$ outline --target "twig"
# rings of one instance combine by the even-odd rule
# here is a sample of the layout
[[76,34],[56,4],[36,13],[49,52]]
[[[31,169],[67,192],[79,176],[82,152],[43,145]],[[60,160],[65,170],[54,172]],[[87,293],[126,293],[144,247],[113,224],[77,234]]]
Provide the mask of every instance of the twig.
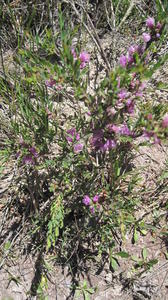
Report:
[[111,9],[113,20],[113,28],[117,27],[116,26],[116,17],[114,12],[114,8],[112,0],[110,0],[111,5]]
[[10,248],[6,251],[5,255],[0,263],[0,271],[3,266],[5,261],[8,256],[11,249],[11,248],[16,240],[17,238],[20,234],[23,229],[22,225],[21,227],[22,223],[19,227],[19,230],[17,234],[15,235],[10,244]]
[[164,13],[165,11],[164,6],[163,5],[161,1],[162,0],[159,0],[160,5],[163,11]]
[[116,15],[117,15],[119,8],[120,4],[122,0],[119,0],[117,4],[116,11]]
[[[5,69],[3,55],[2,49],[1,36],[0,38],[0,54],[2,66],[3,74],[4,74],[5,82],[8,83],[8,82]],[[8,99],[10,99],[10,96],[8,84],[6,85],[7,87],[7,91]],[[0,37],[1,35],[1,30],[0,32]]]
[[129,7],[126,12],[123,18],[117,28],[118,31],[120,28],[131,13],[133,8],[136,3],[136,0],[132,0]]

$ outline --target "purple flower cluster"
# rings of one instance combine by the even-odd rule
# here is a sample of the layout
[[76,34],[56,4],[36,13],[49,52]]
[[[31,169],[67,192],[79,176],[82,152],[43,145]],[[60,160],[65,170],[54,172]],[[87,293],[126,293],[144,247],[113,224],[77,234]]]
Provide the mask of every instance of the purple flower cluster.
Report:
[[166,114],[163,119],[162,122],[162,127],[164,128],[168,128],[168,114]]
[[99,150],[103,152],[109,151],[110,150],[116,147],[116,142],[114,141],[116,140],[110,139],[105,140],[104,135],[104,131],[101,129],[97,130],[95,130],[91,139],[91,143],[92,147],[93,147],[97,150]]
[[[20,145],[23,150],[26,150],[27,154],[23,155],[22,158],[22,163],[25,164],[35,165],[35,161],[38,156],[38,154],[36,148],[32,146],[30,146],[26,143],[22,140],[24,139],[20,139]],[[16,155],[17,158],[21,156],[22,154],[21,150],[20,152],[19,150]]]
[[135,97],[141,97],[143,96],[143,92],[146,86],[145,82],[141,82],[140,80],[136,79],[136,74],[132,74],[132,79],[128,88],[128,90],[122,88],[120,89],[119,90],[117,95],[118,99],[115,104],[115,108],[110,107],[109,106],[107,110],[108,116],[112,116],[115,115],[116,111],[116,110],[125,108],[125,112],[132,114],[134,113],[135,103]]
[[123,68],[126,68],[127,66],[131,66],[131,65],[136,62],[135,61],[134,54],[136,53],[140,56],[144,53],[145,47],[142,45],[133,45],[129,47],[127,55],[121,55],[121,57],[119,59],[120,66]]
[[158,137],[156,133],[152,131],[148,131],[145,129],[144,128],[143,135],[143,136],[149,140],[151,140],[152,139],[154,144],[160,144],[161,142],[161,141]]
[[148,33],[143,33],[142,36],[145,43],[148,43],[151,39],[151,35]]
[[[87,63],[89,63],[90,59],[90,54],[85,51],[82,51],[79,56],[80,64],[80,69],[81,69],[85,68]],[[73,56],[74,60],[78,60],[76,59],[78,58],[74,48],[73,49],[72,47],[71,52]]]
[[128,50],[128,51],[127,55],[121,55],[119,59],[119,63],[122,68],[126,68],[126,67],[131,65],[136,62],[135,61],[134,54],[136,53],[140,56],[143,54],[146,48],[146,44],[153,39],[161,37],[160,36],[162,26],[160,22],[158,22],[155,27],[155,22],[154,18],[150,17],[146,20],[146,26],[150,29],[151,33],[145,32],[142,34],[143,41],[145,42],[145,45],[132,45]]
[[[66,131],[68,135],[67,134],[66,138],[69,143],[72,143],[80,140],[80,135],[76,130],[75,128],[72,128]],[[74,152],[77,153],[81,152],[83,149],[83,144],[80,143],[76,143],[74,146]]]
[[118,94],[118,98],[121,100],[125,99],[127,96],[127,92],[124,88],[123,90],[120,90]]
[[50,79],[45,81],[46,86],[51,88],[56,84],[56,80],[55,80],[51,77]]
[[146,26],[150,29],[151,33],[143,33],[143,39],[145,43],[148,43],[151,39],[155,37],[158,38],[160,37],[160,33],[162,28],[162,26],[160,22],[157,23],[155,27],[155,19],[152,17],[148,17],[148,19],[146,21]]
[[146,25],[149,29],[153,29],[155,25],[155,21],[153,17],[149,17],[146,21]]
[[[114,90],[114,102],[113,106],[108,106],[105,111],[107,114],[107,122],[102,129],[98,129],[94,131],[91,140],[91,145],[97,150],[104,152],[116,147],[116,142],[119,135],[124,136],[128,136],[135,137],[136,133],[129,128],[125,118],[124,113],[127,113],[126,118],[128,118],[128,114],[134,114],[136,99],[143,96],[144,89],[146,88],[146,83],[141,81],[141,76],[138,76],[139,73],[131,73],[131,72],[127,75],[129,76],[128,85],[124,85],[124,83],[122,79],[122,75],[117,77],[115,82],[117,89],[117,95]],[[149,17],[146,21],[146,24],[150,31],[149,33],[143,33],[143,39],[145,43],[141,43],[139,46],[135,44],[130,46],[126,55],[121,55],[119,59],[119,63],[122,68],[129,68],[137,64],[137,55],[142,61],[142,63],[147,64],[149,60],[149,56],[143,54],[148,47],[147,43],[151,40],[156,40],[156,33],[160,34],[162,26],[159,22],[156,25],[154,18]],[[161,143],[156,133],[152,132],[144,132],[145,137],[151,138],[156,143]],[[168,115],[166,115],[162,121],[162,128],[168,128]],[[121,120],[118,118],[121,117]]]
[[80,67],[81,69],[85,68],[86,64],[90,61],[90,56],[86,51],[82,51],[80,54],[79,58],[81,63],[80,62]]
[[55,90],[60,91],[63,89],[62,85],[58,84],[56,86],[57,81],[56,83],[56,80],[51,77],[50,79],[45,81],[45,85],[50,88],[53,88],[54,86]]
[[80,139],[80,135],[77,131],[76,133],[76,129],[74,128],[72,128],[66,131],[68,135],[66,137],[67,141],[71,143],[76,140],[77,141],[81,140]]
[[90,208],[91,213],[93,214],[95,211],[95,206],[98,202],[100,197],[99,195],[95,195],[91,201],[91,198],[87,195],[85,195],[83,199],[83,201],[82,201],[85,206],[89,206]]
[[107,139],[105,143],[100,149],[102,152],[108,151],[116,147],[116,142],[112,139]]
[[126,68],[127,64],[127,57],[125,55],[121,55],[121,57],[119,59],[120,65],[124,68]]
[[[147,114],[146,118],[148,121],[148,125],[153,127],[150,128],[151,129],[146,129],[146,127],[143,131],[143,135],[142,136],[154,144],[161,144],[161,139],[159,138],[159,134],[160,132],[162,137],[162,130],[164,129],[168,129],[168,114],[165,114],[161,122],[159,127],[154,128],[153,126],[154,124],[154,116],[150,113],[148,114]],[[166,134],[166,131],[165,132]]]
[[130,130],[126,124],[118,125],[120,126],[113,124],[108,124],[106,127],[107,130],[112,133],[113,131],[113,133],[125,136],[132,136],[134,135],[132,131]]
[[104,133],[102,129],[97,129],[99,130],[95,130],[93,133],[93,135],[91,139],[91,144],[95,149],[99,150],[103,145],[103,141]]
[[87,195],[85,195],[83,199],[83,204],[87,206],[89,206],[91,202],[91,200],[89,196]]
[[126,103],[126,109],[129,114],[133,114],[134,113],[134,109],[135,105],[134,101],[130,99],[128,99]]
[[83,144],[79,143],[75,145],[74,146],[74,152],[77,153],[81,152],[83,149]]

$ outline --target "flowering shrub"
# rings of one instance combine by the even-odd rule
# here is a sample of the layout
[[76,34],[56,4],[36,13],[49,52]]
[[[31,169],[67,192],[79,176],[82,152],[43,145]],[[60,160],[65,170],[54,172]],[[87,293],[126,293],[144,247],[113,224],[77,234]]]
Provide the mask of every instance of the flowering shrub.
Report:
[[[148,143],[161,144],[167,139],[168,129],[168,118],[166,104],[147,102],[144,97],[144,93],[147,89],[147,81],[156,69],[166,60],[167,56],[163,57],[154,62],[155,49],[164,35],[164,22],[157,22],[151,16],[146,20],[147,32],[143,32],[141,43],[131,45],[126,53],[120,56],[117,67],[109,73],[90,94],[88,87],[88,73],[89,63],[92,56],[86,50],[80,49],[79,44],[72,48],[72,33],[64,29],[62,18],[60,16],[60,35],[61,45],[59,49],[60,61],[53,64],[45,58],[40,57],[30,49],[20,49],[16,61],[21,66],[22,70],[16,74],[14,91],[11,95],[12,102],[11,111],[14,117],[11,121],[15,139],[10,145],[16,156],[18,167],[23,166],[28,177],[27,184],[32,176],[34,184],[30,196],[37,213],[43,197],[43,190],[44,182],[40,182],[40,172],[44,171],[46,180],[45,184],[48,188],[49,207],[45,214],[45,228],[47,239],[47,251],[56,245],[61,235],[66,242],[70,234],[73,236],[72,241],[76,244],[76,231],[80,226],[80,243],[94,246],[95,240],[99,254],[108,253],[116,246],[114,231],[122,240],[130,226],[139,226],[135,214],[140,198],[136,194],[136,186],[139,179],[130,168],[133,154],[133,150],[137,150],[139,145]],[[45,37],[33,39],[32,44],[36,44],[50,54],[54,54],[57,36],[53,37],[51,32],[47,31]],[[63,246],[67,251],[68,243],[64,242]],[[2,92],[2,96],[6,98],[6,94]],[[64,111],[68,107],[68,113]],[[73,225],[74,219],[77,225]]]

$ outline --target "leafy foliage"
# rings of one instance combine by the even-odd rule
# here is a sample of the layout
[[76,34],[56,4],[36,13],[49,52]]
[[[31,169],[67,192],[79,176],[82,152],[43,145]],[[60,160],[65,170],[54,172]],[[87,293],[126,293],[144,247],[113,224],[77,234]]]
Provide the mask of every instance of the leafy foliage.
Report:
[[[78,27],[69,28],[65,22],[60,5],[59,10],[59,32],[54,33],[50,28],[45,28],[42,36],[26,31],[24,37],[28,37],[28,44],[19,42],[17,52],[14,58],[15,68],[12,72],[4,69],[3,74],[0,78],[0,95],[3,100],[2,107],[7,106],[10,117],[11,136],[6,138],[7,150],[1,152],[4,158],[7,153],[14,157],[18,169],[24,173],[24,190],[28,197],[31,220],[39,217],[39,222],[32,222],[31,226],[38,226],[32,232],[44,232],[42,241],[49,254],[57,247],[61,249],[60,257],[67,261],[71,260],[75,253],[87,248],[88,253],[94,249],[98,257],[108,256],[112,269],[117,270],[120,258],[136,260],[121,247],[129,231],[133,232],[133,243],[137,242],[140,234],[146,235],[149,228],[142,220],[137,220],[136,211],[143,200],[143,190],[137,191],[140,180],[140,171],[135,170],[132,165],[135,154],[142,145],[160,144],[166,142],[168,131],[167,104],[158,102],[154,100],[146,101],[143,96],[146,89],[146,79],[150,79],[155,71],[167,60],[168,54],[164,55],[155,60],[158,47],[162,45],[166,34],[167,22],[163,8],[158,5],[159,14],[159,21],[149,19],[146,24],[148,28],[139,45],[131,45],[127,53],[120,56],[116,67],[108,71],[102,80],[91,90],[89,86],[89,67],[90,55],[78,42],[74,47],[73,40],[77,33]],[[142,259],[137,261],[138,268],[144,266],[148,270],[158,261],[148,259],[148,252],[145,247],[142,251]],[[84,282],[83,286],[79,286],[77,289],[87,300],[93,292]],[[39,286],[39,294],[46,283],[42,281]],[[124,8],[128,6],[130,1],[122,1]],[[167,177],[167,171],[160,178],[164,181]],[[118,21],[123,17],[119,9]],[[117,10],[119,1],[114,1]],[[6,157],[2,162],[2,169]]]

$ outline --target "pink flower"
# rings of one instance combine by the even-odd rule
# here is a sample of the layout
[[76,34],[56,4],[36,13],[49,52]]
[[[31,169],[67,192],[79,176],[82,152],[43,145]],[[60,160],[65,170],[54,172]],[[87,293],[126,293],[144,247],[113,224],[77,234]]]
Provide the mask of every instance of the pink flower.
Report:
[[95,130],[93,133],[93,135],[91,139],[91,145],[96,148],[99,149],[103,146],[103,142],[102,142],[104,134],[102,129],[97,129],[99,130]]
[[88,195],[85,195],[83,199],[83,204],[87,206],[89,206],[91,202],[91,200]]
[[127,64],[127,57],[125,55],[121,55],[120,59],[119,57],[119,62],[122,67],[125,68]]
[[153,28],[155,25],[155,21],[153,17],[149,17],[146,21],[146,26],[151,29],[153,29]]
[[159,21],[156,26],[156,27],[159,31],[162,27],[162,25]]
[[132,55],[128,54],[128,58],[127,56],[128,62],[129,64],[133,64],[134,62],[134,57]]
[[75,131],[77,130],[74,128],[72,128],[68,130],[67,131],[68,136],[66,136],[67,141],[72,142],[73,142],[75,138],[76,141],[79,141],[80,137],[79,133]]
[[34,165],[35,163],[32,157],[32,155],[25,155],[22,160],[22,163],[25,164],[29,164]]
[[86,62],[87,64],[90,60],[90,56],[86,51],[82,51],[80,54],[79,58],[81,62],[80,67],[82,69],[86,66]]
[[108,127],[108,129],[114,132],[115,133],[119,133],[120,131],[120,127],[114,124],[109,124]]
[[151,113],[150,112],[147,116],[148,121],[149,120],[152,120],[153,117]]
[[62,86],[60,85],[58,85],[54,88],[57,88],[55,89],[59,91],[62,90]]
[[49,78],[51,79],[45,81],[45,83],[47,87],[51,87],[52,88],[56,83],[56,82],[53,78]]
[[151,35],[147,33],[144,33],[142,34],[144,42],[146,42],[146,43],[150,41],[151,39]]
[[129,114],[133,114],[134,112],[134,107],[135,105],[133,101],[134,100],[128,99],[127,104],[126,102],[127,111]]
[[19,158],[20,154],[21,156],[21,151],[18,151],[16,154],[16,158]]
[[107,124],[106,127],[107,131],[110,132],[110,133],[114,131],[113,128],[113,126],[116,126],[113,124]]
[[35,147],[31,147],[30,146],[29,151],[34,157],[38,157],[38,155],[37,151]]
[[130,46],[128,50],[128,53],[131,55],[133,55],[135,51],[135,47],[134,46]]
[[154,139],[154,144],[161,144],[161,141],[155,133],[153,137]]
[[128,63],[130,63],[130,64],[134,62],[134,56],[133,58],[134,53],[138,52],[138,46],[137,45],[133,45],[129,47],[128,52]]
[[131,132],[127,125],[122,125],[120,128],[119,133],[122,135],[124,135],[129,136],[133,134]]
[[147,83],[143,82],[139,85],[138,91],[136,92],[136,96],[142,97],[141,96],[144,94],[142,93],[145,88],[146,88],[146,84]]
[[152,131],[148,131],[145,129],[144,128],[143,135],[144,137],[148,139],[151,139],[149,138],[153,137],[153,132]]
[[89,62],[90,58],[89,52],[88,54],[86,51],[82,51],[84,52],[81,52],[79,57],[82,63],[83,62]]
[[[126,124],[118,126],[114,124],[109,124],[105,127],[111,132],[113,131],[115,134],[128,135],[133,135],[133,134],[130,130]],[[108,141],[111,141],[107,143],[109,143],[109,147],[114,148],[116,145],[115,141],[111,140]]]
[[158,33],[156,33],[156,37],[159,38],[160,38],[160,34]]
[[95,195],[93,198],[93,202],[95,203],[99,201],[99,195]]
[[93,206],[91,206],[90,209],[91,214],[94,214],[95,212],[95,210]]
[[[35,163],[35,158],[39,157],[38,156],[38,154],[36,148],[32,146],[30,146],[24,142],[25,141],[21,138],[20,140],[20,144],[22,148],[26,149],[29,153],[24,155],[22,158],[22,163],[25,164],[30,164],[34,165]],[[20,151],[18,151],[16,155],[17,158],[22,155],[22,152]]]
[[127,95],[127,91],[125,90],[121,90],[118,94],[118,98],[122,100],[125,99]]
[[116,142],[114,140],[110,139],[108,139],[105,144],[101,147],[101,151],[104,151],[102,152],[107,151],[111,150],[111,149],[116,147]]
[[138,46],[137,50],[139,55],[142,55],[144,53],[145,49],[145,45],[138,45]]
[[72,48],[71,51],[72,55],[75,61],[77,58],[77,56],[74,48]]
[[83,144],[79,144],[81,143],[74,145],[74,152],[77,153],[81,152],[83,148]]
[[131,90],[135,90],[134,89],[136,86],[136,84],[134,80],[133,79],[130,83],[130,86]]
[[146,86],[146,82],[142,82],[140,85],[139,89],[142,91],[145,89],[147,85]]
[[160,144],[161,142],[161,141],[156,134],[157,133],[155,133],[152,131],[147,131],[145,128],[144,131],[143,136],[148,139],[151,140],[149,139],[153,138],[153,144]]
[[143,95],[144,94],[140,91],[137,91],[135,95],[138,97],[142,97]]
[[163,119],[162,122],[162,126],[163,128],[167,128],[168,126],[168,114],[166,114]]

